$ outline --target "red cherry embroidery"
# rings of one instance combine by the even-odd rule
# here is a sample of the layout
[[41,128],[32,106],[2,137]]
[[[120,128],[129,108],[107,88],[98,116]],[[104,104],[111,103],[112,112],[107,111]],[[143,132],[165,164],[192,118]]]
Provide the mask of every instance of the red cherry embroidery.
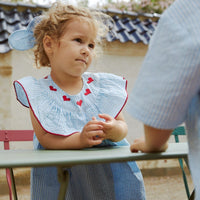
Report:
[[91,93],[90,89],[86,89],[84,95],[87,95]]
[[52,86],[49,86],[50,90],[55,91],[57,91],[57,89]]
[[87,82],[88,84],[94,81],[91,77],[89,77]]
[[77,104],[77,105],[81,106],[83,101],[81,100],[76,102]]
[[63,97],[64,102],[65,101],[70,101],[71,99],[66,96],[65,94]]

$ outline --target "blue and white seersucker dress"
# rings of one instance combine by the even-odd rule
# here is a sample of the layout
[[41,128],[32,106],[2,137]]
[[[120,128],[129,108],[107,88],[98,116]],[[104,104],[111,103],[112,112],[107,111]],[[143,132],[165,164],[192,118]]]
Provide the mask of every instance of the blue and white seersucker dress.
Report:
[[[14,82],[15,91],[18,99],[22,104],[32,110],[36,118],[44,130],[51,134],[66,136],[80,132],[85,124],[95,116],[99,121],[98,114],[105,113],[116,118],[125,105],[128,97],[126,89],[127,85],[127,81],[123,78],[112,74],[102,73],[91,73],[87,72],[82,75],[83,85],[81,92],[76,95],[69,95],[58,87],[52,80],[50,75],[43,79],[37,80],[32,77],[26,77]],[[66,197],[67,200],[145,200],[145,192],[142,174],[135,162],[125,162],[121,163],[82,165],[76,166],[68,169],[70,176],[70,180]],[[56,167],[44,167],[40,168],[33,168],[31,174],[31,200],[56,200],[59,192],[59,183],[57,177],[57,171]],[[100,146],[114,146],[119,145],[128,146],[129,144],[125,139],[119,142],[112,142],[108,140],[104,140]],[[34,135],[34,149],[44,149]]]

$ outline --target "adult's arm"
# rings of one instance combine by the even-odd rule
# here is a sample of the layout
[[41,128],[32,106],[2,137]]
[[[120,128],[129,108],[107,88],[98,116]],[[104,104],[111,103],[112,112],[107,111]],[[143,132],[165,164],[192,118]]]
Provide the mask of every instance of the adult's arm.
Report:
[[172,130],[166,130],[154,128],[146,125],[144,125],[144,129],[145,137],[134,140],[134,141],[130,148],[132,152],[142,151],[143,152],[159,152],[164,151],[167,149],[168,145],[168,140],[172,132]]

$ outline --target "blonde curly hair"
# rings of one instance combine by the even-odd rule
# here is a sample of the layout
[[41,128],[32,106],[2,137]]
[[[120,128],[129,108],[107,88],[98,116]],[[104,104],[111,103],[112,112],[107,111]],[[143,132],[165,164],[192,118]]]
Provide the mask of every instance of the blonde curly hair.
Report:
[[34,31],[34,36],[36,41],[36,45],[34,49],[35,61],[36,67],[40,68],[38,67],[50,66],[49,58],[48,57],[45,52],[43,45],[43,40],[44,36],[48,35],[49,36],[56,41],[57,41],[61,38],[64,33],[66,26],[66,22],[67,22],[77,17],[87,21],[93,26],[95,30],[94,30],[97,36],[96,41],[95,41],[98,46],[106,36],[109,30],[110,22],[112,21],[110,17],[104,13],[86,8],[79,8],[74,6],[59,2],[55,2],[49,10],[48,12],[44,13],[41,17],[42,20],[35,26]]

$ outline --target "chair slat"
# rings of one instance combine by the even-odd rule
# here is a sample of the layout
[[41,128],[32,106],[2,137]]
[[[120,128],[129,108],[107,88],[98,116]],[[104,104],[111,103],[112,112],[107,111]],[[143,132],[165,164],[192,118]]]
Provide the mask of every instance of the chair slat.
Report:
[[[33,130],[0,130],[0,142],[1,140],[4,144],[4,149],[6,150],[10,149],[10,147],[9,142],[14,141],[31,141],[33,140],[33,136],[34,132]],[[9,189],[9,194],[10,200],[12,200],[12,192],[16,200],[17,196],[14,180],[14,177],[12,169],[6,169],[6,173],[7,181]]]
[[32,141],[33,139],[33,135],[34,131],[32,130],[0,130],[0,141]]

